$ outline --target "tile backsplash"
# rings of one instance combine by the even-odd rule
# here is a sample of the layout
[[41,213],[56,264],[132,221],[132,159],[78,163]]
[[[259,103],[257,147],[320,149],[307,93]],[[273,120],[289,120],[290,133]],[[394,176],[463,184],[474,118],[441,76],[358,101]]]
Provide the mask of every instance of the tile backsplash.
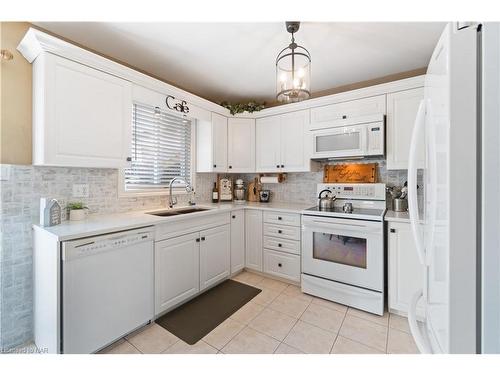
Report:
[[[33,336],[32,231],[32,223],[38,221],[39,213],[39,202],[41,197],[57,198],[63,208],[71,200],[80,200],[85,202],[92,214],[107,214],[163,207],[167,207],[167,196],[118,197],[119,172],[114,169],[65,168],[2,165],[1,186],[0,252],[0,350],[11,348],[31,340]],[[264,188],[272,190],[272,200],[316,204],[316,184],[322,181],[322,164],[317,172],[301,173],[289,173],[285,183],[264,185]],[[197,202],[210,202],[212,187],[217,175],[212,173],[197,173],[195,182]],[[385,160],[368,160],[379,164],[378,180],[389,185],[402,185],[406,178],[406,171],[386,171]],[[73,184],[89,184],[89,198],[72,198]],[[243,178],[247,183],[256,175],[246,174],[234,177]],[[189,196],[178,196],[180,206],[187,201]],[[63,221],[67,212],[63,209]]]

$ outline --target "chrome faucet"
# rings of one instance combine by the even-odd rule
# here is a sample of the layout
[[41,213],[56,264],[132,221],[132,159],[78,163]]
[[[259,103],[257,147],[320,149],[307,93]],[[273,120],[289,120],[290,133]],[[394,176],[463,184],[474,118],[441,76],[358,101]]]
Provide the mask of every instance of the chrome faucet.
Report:
[[186,185],[186,191],[190,192],[191,191],[191,187],[189,183],[184,179],[180,177],[176,177],[172,179],[169,184],[169,208],[173,208],[178,202],[177,201],[177,197],[174,197],[172,193],[172,186],[175,180],[176,181],[181,181],[185,183]]

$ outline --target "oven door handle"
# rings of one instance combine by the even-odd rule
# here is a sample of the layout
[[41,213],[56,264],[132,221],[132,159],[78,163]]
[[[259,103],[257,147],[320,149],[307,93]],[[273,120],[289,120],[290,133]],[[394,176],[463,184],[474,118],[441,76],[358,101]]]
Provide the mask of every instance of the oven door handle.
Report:
[[334,224],[330,222],[317,220],[313,220],[313,221],[309,223],[304,225],[304,230],[312,230],[319,229],[336,230],[359,231],[363,233],[382,233],[380,226],[374,227],[366,225],[360,224]]

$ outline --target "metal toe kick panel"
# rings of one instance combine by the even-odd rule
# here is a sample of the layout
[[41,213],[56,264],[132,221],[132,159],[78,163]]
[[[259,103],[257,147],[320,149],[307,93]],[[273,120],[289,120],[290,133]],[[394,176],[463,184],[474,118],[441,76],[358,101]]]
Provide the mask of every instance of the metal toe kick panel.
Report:
[[373,313],[382,316],[384,311],[384,293],[365,289],[313,276],[306,274],[301,274],[301,286],[302,292],[339,303]]

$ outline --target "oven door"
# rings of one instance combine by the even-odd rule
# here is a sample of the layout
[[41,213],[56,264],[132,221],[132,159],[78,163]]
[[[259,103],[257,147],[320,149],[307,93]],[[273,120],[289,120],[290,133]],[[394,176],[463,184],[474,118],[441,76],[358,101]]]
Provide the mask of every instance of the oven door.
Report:
[[366,154],[367,142],[367,130],[366,123],[362,125],[357,125],[340,127],[314,131],[312,132],[313,144],[313,158],[321,159],[324,158],[338,158],[363,156]]
[[314,276],[382,292],[384,271],[383,222],[378,222],[303,215],[302,272]]

